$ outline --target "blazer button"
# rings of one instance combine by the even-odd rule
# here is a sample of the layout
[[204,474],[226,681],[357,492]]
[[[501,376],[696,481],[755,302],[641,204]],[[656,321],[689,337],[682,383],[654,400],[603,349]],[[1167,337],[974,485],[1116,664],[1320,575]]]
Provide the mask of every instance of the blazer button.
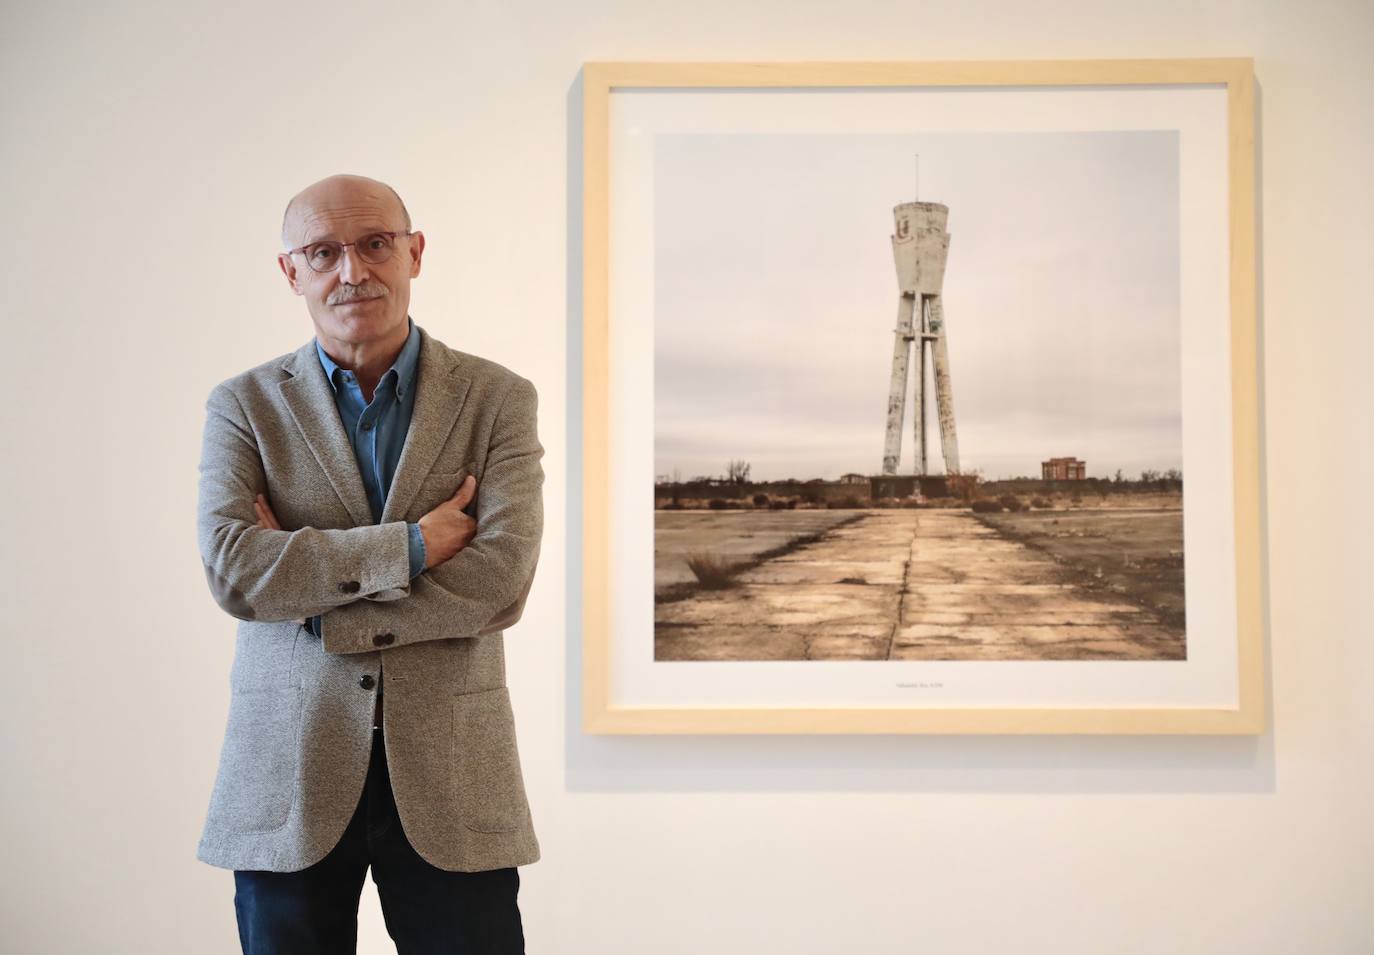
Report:
[[348,594],[355,593],[360,589],[360,583],[357,581],[348,581],[339,583],[338,588],[340,592]]
[[394,634],[388,632],[374,635],[373,640],[374,645],[379,647],[386,646],[394,643],[395,638]]
[[364,674],[359,681],[359,685],[364,689],[372,689],[375,685],[375,679],[369,674]]

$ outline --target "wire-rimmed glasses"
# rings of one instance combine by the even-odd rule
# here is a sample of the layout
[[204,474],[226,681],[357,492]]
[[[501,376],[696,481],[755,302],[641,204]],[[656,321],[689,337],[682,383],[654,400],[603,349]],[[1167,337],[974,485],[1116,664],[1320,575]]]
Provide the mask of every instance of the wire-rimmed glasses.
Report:
[[382,231],[369,234],[354,242],[342,243],[332,240],[320,240],[288,251],[288,255],[304,254],[311,269],[317,272],[327,272],[338,268],[343,256],[343,249],[352,245],[362,260],[372,264],[381,264],[389,260],[395,252],[395,238],[412,235],[414,231]]

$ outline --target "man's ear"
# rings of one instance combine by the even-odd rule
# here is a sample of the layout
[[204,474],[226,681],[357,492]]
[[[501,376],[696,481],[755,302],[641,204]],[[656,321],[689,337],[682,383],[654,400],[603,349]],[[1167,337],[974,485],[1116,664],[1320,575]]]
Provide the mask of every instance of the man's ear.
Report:
[[303,291],[300,287],[296,277],[296,269],[292,257],[288,254],[284,253],[280,253],[277,258],[278,264],[293,290],[296,295],[303,295]]
[[410,277],[412,278],[416,277],[420,274],[421,264],[421,259],[425,244],[425,240],[422,232],[415,231],[410,238],[410,254],[411,258]]

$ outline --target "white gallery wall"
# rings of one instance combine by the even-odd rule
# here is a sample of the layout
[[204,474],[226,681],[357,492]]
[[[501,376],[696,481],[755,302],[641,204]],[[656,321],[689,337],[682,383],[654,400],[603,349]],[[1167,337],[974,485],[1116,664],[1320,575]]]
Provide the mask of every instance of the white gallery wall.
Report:
[[[232,875],[194,860],[224,727],[235,622],[211,601],[194,544],[196,473],[205,397],[215,382],[307,342],[313,327],[275,266],[281,208],[295,190],[331,172],[360,172],[394,184],[428,239],[423,272],[412,287],[414,318],[449,345],[497,360],[535,381],[540,393],[547,525],[540,569],[523,621],[507,633],[508,677],[542,861],[520,870],[527,949],[539,955],[678,953],[1354,953],[1374,951],[1374,631],[1368,622],[1374,465],[1366,374],[1374,346],[1368,303],[1374,218],[1373,8],[1366,2],[812,2],[484,2],[380,4],[10,3],[0,19],[0,318],[2,332],[4,663],[0,951],[50,953],[236,953]],[[1151,57],[1254,56],[1259,90],[1262,489],[1269,731],[1258,737],[586,737],[580,727],[579,66],[586,60],[824,60]],[[360,952],[392,952],[370,879],[360,908]]]

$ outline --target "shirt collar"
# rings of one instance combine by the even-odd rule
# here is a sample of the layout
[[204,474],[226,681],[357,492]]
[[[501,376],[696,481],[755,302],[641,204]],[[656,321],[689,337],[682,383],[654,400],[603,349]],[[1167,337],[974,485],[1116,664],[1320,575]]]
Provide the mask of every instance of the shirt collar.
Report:
[[[385,382],[392,371],[396,372],[396,392],[398,398],[403,398],[413,386],[420,348],[419,332],[412,319],[407,315],[409,333],[407,339],[391,368],[382,377],[380,385]],[[336,394],[338,389],[334,374],[340,367],[324,350],[317,337],[315,341],[317,353],[327,379]]]

